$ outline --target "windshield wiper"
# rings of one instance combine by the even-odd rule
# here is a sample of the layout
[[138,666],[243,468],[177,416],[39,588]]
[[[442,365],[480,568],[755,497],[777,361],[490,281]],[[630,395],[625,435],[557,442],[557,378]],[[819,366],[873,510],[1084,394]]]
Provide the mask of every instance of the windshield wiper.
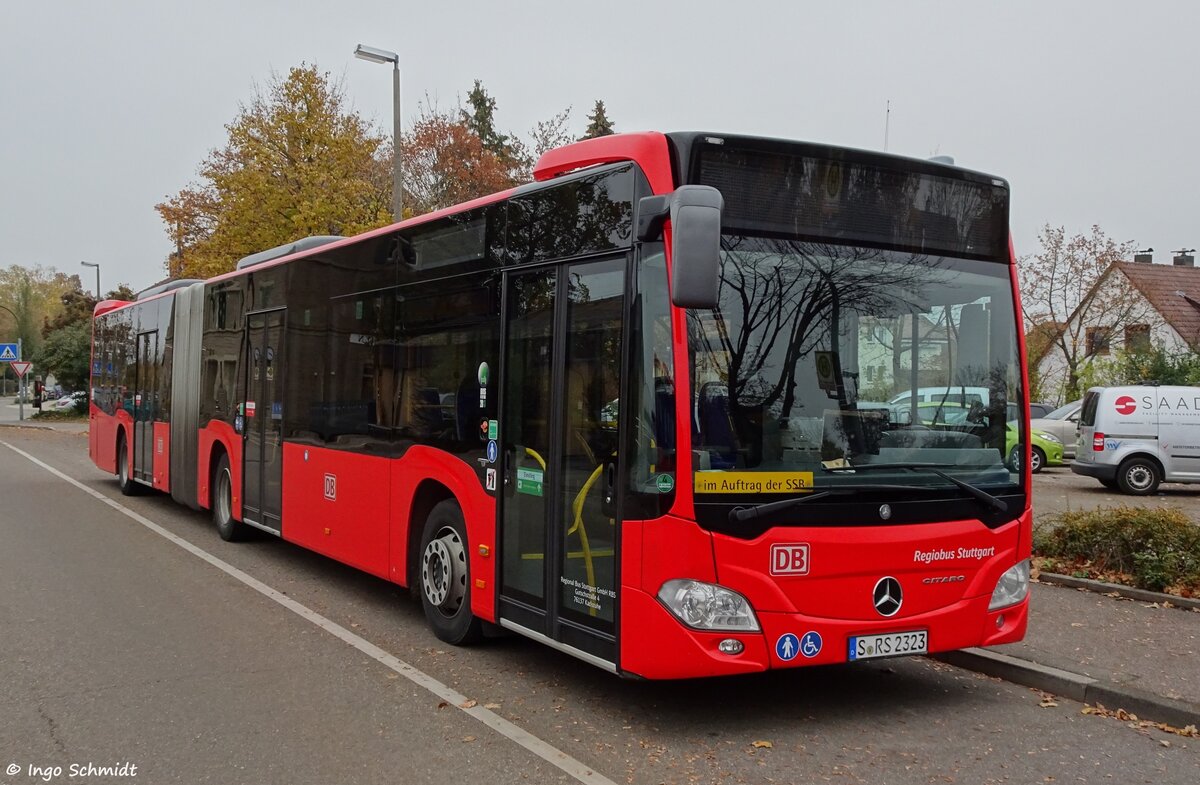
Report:
[[729,521],[736,523],[742,523],[748,521],[818,499],[834,495],[848,495],[862,491],[898,490],[909,491],[913,490],[912,486],[893,484],[857,484],[842,486],[773,502],[747,507],[737,507],[729,512]]
[[975,486],[940,470],[939,466],[952,466],[948,464],[930,464],[922,463],[908,464],[875,463],[862,465],[828,468],[823,468],[823,471],[835,473],[887,470],[922,471],[939,477],[955,485],[986,505],[1000,512],[1005,512],[1009,509],[1007,503]]

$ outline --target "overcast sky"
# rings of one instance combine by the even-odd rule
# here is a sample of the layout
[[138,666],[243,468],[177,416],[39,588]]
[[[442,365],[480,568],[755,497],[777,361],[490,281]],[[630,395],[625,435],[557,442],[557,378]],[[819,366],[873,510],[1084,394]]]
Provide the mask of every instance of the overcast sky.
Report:
[[576,134],[596,98],[603,99],[619,131],[701,129],[803,139],[876,150],[884,148],[885,106],[891,100],[889,151],[914,156],[951,154],[960,165],[1006,177],[1013,187],[1013,235],[1018,255],[1036,251],[1038,228],[1047,222],[1080,233],[1097,223],[1112,237],[1156,248],[1155,262],[1169,261],[1169,250],[1200,245],[1198,182],[1200,2],[832,2],[638,2],[480,2],[208,0],[202,3],[133,0],[30,2],[0,4],[0,264],[45,265],[83,274],[84,286],[94,287],[94,271],[79,268],[79,260],[100,262],[106,291],[121,280],[137,289],[163,277],[170,244],[153,206],[195,179],[199,162],[226,139],[223,127],[271,73],[308,61],[342,79],[354,108],[386,129],[391,123],[391,69],[352,58],[357,43],[401,52],[407,125],[425,93],[452,107],[478,77],[497,100],[500,128],[523,131],[569,105]]

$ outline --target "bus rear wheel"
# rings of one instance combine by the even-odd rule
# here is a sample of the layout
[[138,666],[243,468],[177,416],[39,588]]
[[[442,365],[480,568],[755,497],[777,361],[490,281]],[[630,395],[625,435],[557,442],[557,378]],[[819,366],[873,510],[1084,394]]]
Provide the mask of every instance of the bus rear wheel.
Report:
[[126,439],[121,437],[118,444],[117,465],[117,473],[119,488],[122,494],[126,496],[132,496],[137,494],[139,489],[138,485],[132,478],[130,474],[129,463],[129,453]]
[[215,469],[211,483],[212,495],[211,511],[214,523],[221,538],[226,541],[238,541],[244,537],[246,529],[245,525],[235,519],[232,512],[232,480],[229,460],[227,455],[222,455]]
[[421,551],[418,565],[421,603],[427,620],[435,635],[442,641],[455,645],[464,645],[478,641],[482,635],[482,625],[470,610],[470,585],[469,554],[462,511],[453,500],[445,500],[434,506],[426,520],[421,541]]

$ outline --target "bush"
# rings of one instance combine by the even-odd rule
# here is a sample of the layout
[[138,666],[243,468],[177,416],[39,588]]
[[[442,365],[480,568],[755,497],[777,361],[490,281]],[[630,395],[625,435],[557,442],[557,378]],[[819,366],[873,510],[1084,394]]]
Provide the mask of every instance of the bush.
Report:
[[1034,545],[1036,554],[1049,558],[1054,566],[1080,569],[1090,575],[1107,579],[1128,577],[1135,587],[1156,591],[1171,589],[1177,593],[1200,594],[1200,526],[1193,524],[1186,514],[1176,508],[1142,508],[1122,507],[1069,511],[1047,517],[1048,527],[1041,527],[1035,532]]

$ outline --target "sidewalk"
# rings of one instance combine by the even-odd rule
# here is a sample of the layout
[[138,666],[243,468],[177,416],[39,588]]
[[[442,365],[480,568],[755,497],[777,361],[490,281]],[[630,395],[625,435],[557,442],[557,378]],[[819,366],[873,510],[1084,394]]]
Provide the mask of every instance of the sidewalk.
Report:
[[1116,598],[1094,592],[1037,583],[1032,586],[1030,624],[1024,641],[983,650],[973,650],[944,657],[948,662],[1089,703],[1101,703],[1110,710],[1123,709],[1147,719],[1178,725],[1200,724],[1200,612],[1163,606],[1144,601]]
[[69,433],[87,433],[89,423],[85,420],[75,422],[67,421],[44,421],[31,418],[38,410],[28,403],[24,407],[25,420],[19,420],[20,409],[17,405],[11,403],[9,398],[5,398],[0,404],[0,427],[13,426],[46,429]]

